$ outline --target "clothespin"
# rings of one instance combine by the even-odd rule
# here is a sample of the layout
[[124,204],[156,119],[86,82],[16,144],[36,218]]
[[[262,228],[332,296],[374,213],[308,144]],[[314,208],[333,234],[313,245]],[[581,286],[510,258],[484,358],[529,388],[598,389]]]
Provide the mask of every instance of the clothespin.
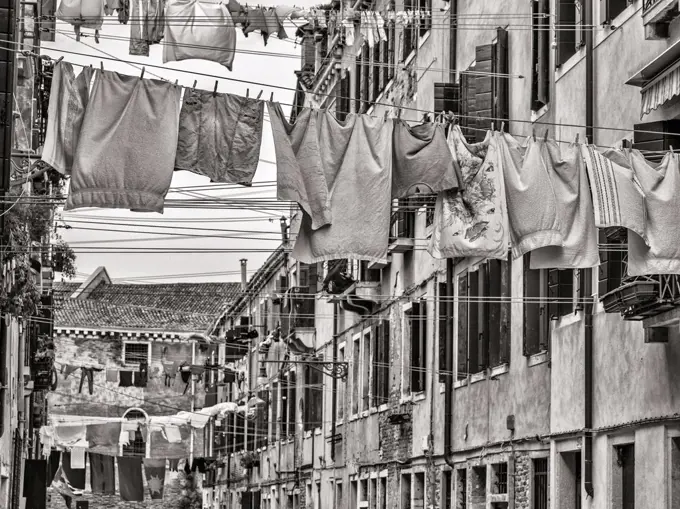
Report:
[[175,84],[176,87],[178,84],[178,79],[176,79]]
[[579,143],[579,133],[576,133],[575,139],[574,143],[577,144]]
[[64,56],[62,56],[54,63],[57,64],[55,63],[60,63],[64,58]]
[[270,102],[273,102],[274,100],[274,94],[272,91],[270,98]]
[[401,117],[402,109],[400,108],[398,110],[397,117],[400,121]]
[[197,84],[197,80],[195,80],[193,84],[193,87],[191,88],[196,89]]
[[246,91],[246,98],[249,98],[249,88],[247,88]]
[[103,61],[100,61],[100,70],[103,71],[104,71]]
[[214,88],[213,92],[213,96],[215,96],[217,92],[218,85],[218,81],[216,79]]
[[142,67],[141,76],[140,74],[140,79],[142,79],[144,75],[145,71],[145,67]]
[[504,133],[505,122],[503,122],[502,121],[501,126],[500,132],[503,133]]
[[532,126],[532,135],[533,141],[536,141],[535,130],[534,126],[533,128]]
[[261,97],[263,93],[263,90],[261,90],[258,95],[257,97],[258,101]]
[[672,145],[670,145],[669,148],[672,154],[674,154],[674,149]]
[[544,141],[547,141],[548,139],[549,131],[550,130],[546,129],[544,137]]
[[495,132],[495,126],[493,121],[492,120],[490,128],[492,132]]
[[388,117],[389,111],[386,109],[384,113],[384,121],[386,121]]

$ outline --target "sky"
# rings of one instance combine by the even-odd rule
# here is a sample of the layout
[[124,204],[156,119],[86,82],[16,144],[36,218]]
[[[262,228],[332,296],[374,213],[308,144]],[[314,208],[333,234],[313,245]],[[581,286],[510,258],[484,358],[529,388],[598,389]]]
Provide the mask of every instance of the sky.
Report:
[[[281,210],[267,210],[173,207],[166,206],[164,213],[141,213],[112,209],[79,209],[59,214],[58,231],[77,253],[77,280],[83,280],[99,266],[105,266],[111,277],[120,282],[195,282],[240,280],[240,258],[247,258],[249,276],[260,267],[270,253],[281,242],[280,225]],[[162,69],[148,67],[145,71],[145,78],[165,78],[190,88],[196,79],[198,89],[213,90],[216,78],[190,74],[196,72],[219,77],[218,92],[256,96],[262,91],[262,99],[268,99],[274,92],[274,100],[281,103],[285,112],[289,112],[295,92],[261,85],[273,84],[294,89],[296,85],[295,71],[300,68],[300,47],[294,41],[295,27],[286,27],[290,38],[284,41],[271,36],[266,47],[260,33],[251,33],[247,39],[237,27],[237,51],[231,72],[219,64],[210,61],[190,60],[162,64],[162,45],[151,45],[149,58],[128,55],[130,25],[120,25],[115,15],[106,18],[101,32],[100,43],[96,44],[93,37],[82,37],[80,42],[76,41],[70,25],[58,21],[55,42],[42,42],[42,53],[77,64],[99,66],[102,61],[104,69],[137,76],[144,65],[162,66]],[[195,198],[199,192],[202,198],[276,198],[276,173],[274,147],[268,117],[265,113],[260,162],[251,188],[209,183],[209,179],[189,172],[174,172],[168,200]],[[121,247],[184,250],[178,253],[123,253],[114,251]],[[295,6],[306,7],[319,3],[308,0],[296,0]],[[115,252],[93,254],[92,247],[106,247]],[[243,50],[272,53],[275,55],[256,55],[238,52]],[[232,250],[227,252],[196,252],[195,249]],[[80,53],[84,55],[64,54],[59,50]],[[132,64],[101,57],[137,62]],[[83,29],[84,34],[93,34],[91,30]],[[277,4],[261,2],[263,6]]]

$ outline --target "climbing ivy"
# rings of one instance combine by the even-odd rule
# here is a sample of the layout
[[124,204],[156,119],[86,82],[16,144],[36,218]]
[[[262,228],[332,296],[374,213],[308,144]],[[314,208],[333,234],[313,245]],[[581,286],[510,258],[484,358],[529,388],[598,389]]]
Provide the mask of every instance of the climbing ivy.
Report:
[[179,481],[181,490],[180,493],[180,497],[178,505],[178,509],[202,509],[202,494],[196,478],[192,473],[187,473],[180,469],[179,476]]

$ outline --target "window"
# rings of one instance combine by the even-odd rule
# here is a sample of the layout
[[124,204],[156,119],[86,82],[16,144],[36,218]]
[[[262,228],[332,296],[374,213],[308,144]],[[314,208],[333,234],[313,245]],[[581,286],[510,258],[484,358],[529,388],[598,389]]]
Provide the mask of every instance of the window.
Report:
[[269,401],[269,389],[263,389],[257,392],[257,397],[266,403],[263,411],[258,412],[255,420],[253,432],[253,437],[255,448],[266,446],[269,433],[268,411]]
[[372,365],[371,358],[371,334],[369,329],[363,333],[363,345],[362,368],[361,407],[363,411],[368,410],[370,402],[370,382]]
[[374,46],[372,52],[372,66],[371,70],[372,74],[372,87],[370,95],[370,102],[372,106],[377,100],[384,87],[382,79],[383,55],[384,48],[385,46],[383,41],[377,41]]
[[419,34],[422,38],[430,29],[432,25],[432,20],[431,16],[432,10],[432,0],[417,0],[417,5],[420,10],[421,17],[420,19]]
[[316,487],[315,508],[320,509],[321,507],[321,484],[320,482],[316,482]]
[[357,414],[359,410],[359,392],[361,367],[360,362],[360,336],[355,336],[353,343],[352,373],[352,414]]
[[452,372],[447,369],[447,344],[448,340],[447,335],[447,324],[452,323],[453,317],[448,316],[450,299],[447,299],[446,281],[438,284],[438,356],[439,364],[438,368],[439,374],[439,383],[446,383],[447,377],[452,376]]
[[532,2],[532,105],[533,111],[537,111],[549,103],[550,91],[549,67],[550,55],[549,0],[539,0]]
[[491,486],[492,493],[497,494],[508,494],[508,474],[507,463],[503,463],[493,464],[491,469],[493,476]]
[[389,396],[389,372],[390,356],[389,352],[390,346],[390,324],[389,320],[382,320],[375,328],[373,336],[374,336],[373,375],[372,406],[377,407],[387,403]]
[[378,509],[378,497],[377,484],[378,478],[371,478],[370,481],[369,508],[374,509]]
[[368,479],[361,479],[360,482],[360,487],[358,508],[369,508],[369,488]]
[[[548,458],[537,458],[533,460],[533,476],[532,499],[532,509],[548,509],[548,502],[549,498],[548,491]],[[578,482],[575,489],[580,489],[580,482]]]
[[582,0],[575,0],[573,1],[561,1],[557,2],[556,23],[556,37],[557,41],[556,60],[555,67],[560,67],[584,45],[582,26],[584,13],[584,9],[582,4]]
[[450,470],[446,470],[442,472],[441,485],[440,492],[441,490],[442,509],[453,509],[452,502],[452,498],[453,488],[452,484],[453,480],[453,472]]
[[278,407],[280,399],[279,394],[279,383],[275,381],[272,385],[271,395],[270,399],[271,403],[271,420],[270,418],[271,425],[269,428],[269,438],[272,442],[277,440],[278,430]]
[[411,509],[411,474],[402,474],[400,482],[400,494],[401,502],[400,509]]
[[315,302],[316,300],[314,296],[317,292],[318,280],[318,267],[317,263],[311,264],[300,263],[298,278],[298,285],[301,290],[301,296],[295,299],[296,303],[294,309],[295,314],[294,319],[294,327],[315,328]]
[[335,89],[336,91],[335,114],[338,120],[344,121],[348,113],[350,113],[350,96],[351,74],[349,70],[345,70],[340,80],[339,84]]
[[485,503],[486,499],[486,474],[487,470],[485,465],[484,465],[471,468],[471,476],[470,483],[471,481],[470,492],[470,506],[474,508],[474,504]]
[[343,507],[343,485],[341,481],[337,480],[335,482],[335,507],[339,507],[337,508]]
[[630,5],[634,3],[634,0],[601,0],[600,4],[602,9],[601,16],[601,23],[610,23]]
[[601,262],[598,268],[598,293],[600,298],[606,294],[618,288],[622,285],[627,273],[627,229],[623,228],[608,228],[599,230],[600,258]]
[[319,370],[306,365],[305,371],[304,408],[305,412],[304,417],[304,430],[309,431],[321,427],[323,407],[323,385],[322,374]]
[[385,27],[387,38],[388,39],[385,43],[387,48],[386,57],[386,65],[384,73],[385,73],[384,86],[386,87],[389,81],[394,78],[396,66],[396,60],[395,56],[396,46],[396,31],[395,22],[386,20]]
[[123,361],[125,365],[147,363],[148,365],[149,357],[150,343],[143,343],[123,342]]
[[488,260],[476,270],[459,276],[458,291],[458,379],[464,379],[469,374],[473,374],[509,362],[510,316],[511,307],[510,300],[511,290],[510,275],[511,263],[505,260]]
[[[559,479],[559,483],[556,487],[556,498],[559,509],[581,509],[581,464],[582,458],[580,450],[573,452],[564,452],[557,455]],[[534,476],[538,472],[545,471],[545,486],[547,491],[548,465],[548,459],[544,458],[545,465],[534,463]],[[534,488],[534,509],[540,508],[540,505],[536,505],[537,501],[536,493],[538,488],[536,479],[535,481]]]
[[635,444],[615,445],[613,457],[611,494],[612,498],[612,509],[635,509]]
[[456,509],[467,509],[467,469],[456,469]]
[[387,477],[381,477],[379,481],[379,490],[380,488],[379,497],[379,501],[378,505],[379,509],[387,509],[387,499],[388,495],[387,488]]
[[409,365],[410,387],[410,392],[416,393],[425,391],[426,386],[427,356],[427,315],[426,302],[423,300],[412,303],[412,308],[406,312],[406,317],[409,331],[410,361]]
[[350,506],[358,507],[359,505],[358,481],[356,480],[351,480],[350,483]]
[[525,302],[523,306],[524,314],[524,354],[530,356],[550,349],[550,320],[556,320],[574,311],[573,297],[574,293],[574,270],[544,269],[530,269],[530,252],[524,256],[524,296]]
[[282,374],[281,377],[280,387],[281,387],[280,397],[281,405],[280,428],[280,438],[283,439],[288,436],[288,395],[289,391],[288,374]]
[[[346,381],[342,380],[337,380],[337,395],[336,416],[335,416],[337,420],[342,421],[344,417],[345,401]],[[338,354],[337,358],[338,362],[345,362],[345,349],[344,344],[338,348]]]
[[[145,436],[142,430],[146,428],[143,426],[138,426],[136,430],[129,431],[129,440],[127,446],[122,439],[122,455],[125,456],[146,457],[146,445]],[[124,418],[129,421],[141,421],[143,424],[146,420],[146,414],[140,410],[132,409],[125,413]]]

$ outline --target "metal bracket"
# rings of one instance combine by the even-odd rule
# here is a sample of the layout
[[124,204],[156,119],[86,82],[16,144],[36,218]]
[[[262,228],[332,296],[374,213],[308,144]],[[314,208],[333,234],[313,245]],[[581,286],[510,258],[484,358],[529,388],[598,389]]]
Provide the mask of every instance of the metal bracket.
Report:
[[301,364],[306,365],[326,375],[336,379],[345,380],[347,379],[348,371],[348,362],[332,361],[312,361],[272,360],[262,360],[261,363],[270,363]]

